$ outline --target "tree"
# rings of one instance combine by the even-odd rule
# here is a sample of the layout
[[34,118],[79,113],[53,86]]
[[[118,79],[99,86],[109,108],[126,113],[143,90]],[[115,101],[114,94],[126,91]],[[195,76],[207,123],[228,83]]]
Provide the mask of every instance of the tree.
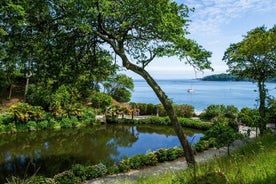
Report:
[[109,79],[103,84],[105,89],[104,91],[111,96],[116,100],[119,102],[129,102],[131,98],[131,91],[133,90],[134,86],[132,78],[128,77],[124,74],[116,74],[114,75],[109,77]]
[[51,83],[53,91],[57,89],[62,85],[75,84],[83,95],[88,94],[88,89],[98,89],[98,83],[107,79],[109,75],[113,75],[118,68],[109,52],[99,46],[98,41],[94,34],[88,34],[87,29],[82,25],[82,21],[89,20],[83,16],[89,15],[79,11],[78,2],[70,2],[64,4],[60,1],[53,2],[49,1],[30,0],[26,1],[16,1],[2,0],[0,8],[0,55],[0,67],[4,72],[7,80],[11,87],[14,82],[12,79],[15,72],[20,73],[26,78],[25,93],[27,93],[29,81],[38,85],[45,86]]
[[186,38],[188,22],[188,18],[189,8],[183,4],[179,5],[169,0],[146,0],[142,1],[138,0],[108,1],[101,1],[95,0],[94,9],[92,13],[96,16],[95,21],[96,28],[94,32],[101,40],[110,45],[116,54],[121,58],[123,66],[127,69],[132,71],[143,77],[155,93],[165,108],[183,148],[188,165],[194,165],[195,161],[192,149],[188,142],[178,121],[173,108],[172,102],[167,96],[157,83],[145,69],[147,65],[157,57],[168,56],[177,56],[181,59],[185,59],[185,62],[193,66],[197,69],[211,68],[208,59],[211,54],[200,46],[194,41]]
[[[33,10],[38,9],[46,13],[33,11],[32,19],[27,19],[36,22],[36,33],[41,33],[38,38],[41,42],[41,47],[39,51],[40,60],[37,66],[40,74],[46,74],[49,76],[58,76],[52,81],[61,81],[75,78],[76,74],[83,73],[83,67],[89,70],[93,70],[93,66],[85,67],[89,61],[98,61],[96,55],[97,51],[104,50],[108,51],[110,55],[115,53],[121,60],[122,64],[125,68],[134,72],[143,77],[156,94],[167,112],[183,147],[186,159],[189,165],[195,163],[193,152],[178,121],[173,108],[172,102],[167,96],[157,83],[145,69],[156,57],[171,56],[176,56],[187,64],[192,65],[196,70],[211,69],[209,58],[212,54],[204,49],[193,40],[186,38],[189,20],[188,19],[190,9],[183,4],[179,5],[171,0],[97,0],[86,0],[70,1],[56,0],[54,1],[46,1],[42,9],[39,3],[35,3],[22,1],[22,5]],[[57,75],[53,69],[63,69]],[[101,64],[106,62],[102,60]]]
[[247,34],[241,42],[235,44],[231,44],[224,54],[223,60],[226,62],[229,67],[229,71],[240,78],[248,78],[256,82],[257,82],[259,95],[259,106],[258,110],[261,117],[258,123],[261,135],[263,134],[266,128],[266,108],[267,90],[265,86],[265,82],[270,78],[272,78],[276,76],[276,38],[276,25],[272,28],[267,30],[263,25],[262,27],[258,27],[248,32]]
[[235,131],[230,127],[226,125],[219,123],[215,125],[205,133],[205,138],[208,139],[212,138],[215,139],[215,146],[218,148],[220,148],[224,146],[227,146],[227,152],[229,156],[230,154],[230,146],[236,139],[241,138],[241,134]]

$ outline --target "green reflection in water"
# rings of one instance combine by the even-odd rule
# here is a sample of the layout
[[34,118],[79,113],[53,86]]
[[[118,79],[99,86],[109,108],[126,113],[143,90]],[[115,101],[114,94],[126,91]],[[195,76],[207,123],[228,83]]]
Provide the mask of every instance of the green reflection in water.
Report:
[[[39,175],[52,176],[55,174],[70,168],[74,164],[78,163],[86,165],[90,164],[90,165],[102,162],[106,164],[111,164],[121,159],[122,154],[147,152],[147,150],[143,148],[143,138],[139,142],[139,137],[146,137],[146,141],[154,141],[151,134],[154,134],[154,139],[161,139],[158,141],[166,142],[166,137],[171,136],[175,137],[175,133],[171,127],[155,126],[144,126],[116,125],[101,125],[99,126],[88,127],[77,129],[70,129],[52,130],[33,132],[28,132],[13,134],[0,135],[0,183],[4,182],[6,177],[13,175],[18,176],[31,175],[37,172]],[[168,142],[168,146],[174,146],[179,144],[179,143],[176,137],[173,142]],[[193,135],[194,131],[189,130],[186,134]]]

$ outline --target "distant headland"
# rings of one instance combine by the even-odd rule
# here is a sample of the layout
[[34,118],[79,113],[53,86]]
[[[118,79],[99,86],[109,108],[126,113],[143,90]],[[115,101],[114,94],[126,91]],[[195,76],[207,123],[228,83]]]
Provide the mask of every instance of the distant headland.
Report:
[[[249,79],[241,79],[234,75],[229,74],[225,73],[221,73],[223,74],[217,74],[206,76],[200,79],[200,80],[207,81],[252,81]],[[271,82],[276,83],[276,78],[271,78],[273,79],[270,79],[266,82]]]

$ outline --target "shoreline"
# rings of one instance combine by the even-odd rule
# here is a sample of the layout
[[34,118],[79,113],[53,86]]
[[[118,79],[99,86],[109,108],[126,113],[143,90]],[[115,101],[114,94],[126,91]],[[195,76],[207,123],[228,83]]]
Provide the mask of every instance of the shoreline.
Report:
[[[174,172],[189,168],[188,167],[184,157],[182,157],[173,161],[172,161],[160,163],[155,166],[149,167],[143,168],[145,169],[136,170],[132,170],[126,173],[121,173],[112,175],[108,175],[104,177],[94,179],[85,181],[84,184],[104,184],[108,183],[112,184],[121,183],[130,183],[135,181],[141,178],[153,175],[161,175],[169,171],[173,171]],[[203,152],[196,154],[195,157],[197,163],[202,163],[210,160],[217,157],[223,156],[227,154],[227,147],[223,147],[218,149],[214,148],[211,148]],[[230,147],[231,152],[237,149],[243,145],[244,145],[244,142],[240,140],[236,140]]]

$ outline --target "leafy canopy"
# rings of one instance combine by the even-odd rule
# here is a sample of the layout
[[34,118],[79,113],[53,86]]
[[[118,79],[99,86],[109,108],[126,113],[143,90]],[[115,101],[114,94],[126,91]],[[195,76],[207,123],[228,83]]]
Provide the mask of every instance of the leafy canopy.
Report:
[[262,27],[258,27],[248,32],[247,34],[241,42],[235,44],[231,44],[229,48],[225,52],[223,59],[229,67],[229,71],[233,74],[237,75],[241,78],[247,78],[252,79],[255,81],[265,81],[270,78],[276,77],[276,26],[272,28],[267,30],[263,25]]

